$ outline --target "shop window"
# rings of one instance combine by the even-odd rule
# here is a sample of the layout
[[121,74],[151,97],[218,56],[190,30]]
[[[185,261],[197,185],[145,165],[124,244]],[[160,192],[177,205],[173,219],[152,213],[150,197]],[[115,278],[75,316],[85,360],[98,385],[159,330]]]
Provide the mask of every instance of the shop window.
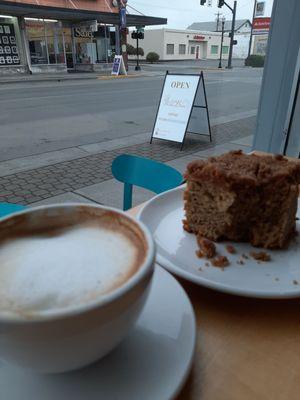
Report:
[[26,23],[26,31],[29,44],[30,56],[31,60],[31,64],[48,64],[48,58],[46,41],[45,36],[45,26],[44,22],[40,21],[31,21]]
[[63,44],[63,35],[61,27],[57,23],[49,22],[45,22],[41,20],[31,21],[26,21],[26,32],[29,45],[31,64],[35,65],[40,64],[60,64],[65,63],[64,49]]
[[166,53],[169,55],[173,55],[174,53],[174,44],[167,44],[166,47]]
[[59,28],[57,23],[46,23],[45,26],[47,46],[48,47],[49,63],[52,64],[58,64],[65,63],[65,60],[63,44],[63,34],[61,29]]
[[184,44],[179,44],[179,54],[181,55],[185,55],[186,53],[186,45]]
[[219,46],[217,45],[211,45],[211,54],[218,54],[218,52]]
[[223,46],[222,49],[222,54],[223,54],[227,55],[229,52],[229,46]]
[[190,49],[190,54],[194,55],[195,53],[195,48],[193,45]]

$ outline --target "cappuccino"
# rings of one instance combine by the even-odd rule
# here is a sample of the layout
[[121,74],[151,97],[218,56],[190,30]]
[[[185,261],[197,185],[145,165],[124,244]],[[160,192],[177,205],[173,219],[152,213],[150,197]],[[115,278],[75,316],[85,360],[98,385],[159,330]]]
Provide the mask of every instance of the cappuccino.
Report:
[[15,313],[25,315],[32,315],[62,309],[71,308],[94,301],[121,286],[132,277],[144,260],[146,252],[146,244],[141,232],[137,228],[134,223],[124,216],[113,212],[96,208],[85,210],[84,207],[73,206],[68,214],[59,214],[59,209],[53,215],[37,209],[36,214],[16,216],[0,224],[1,235],[0,240],[0,313]]

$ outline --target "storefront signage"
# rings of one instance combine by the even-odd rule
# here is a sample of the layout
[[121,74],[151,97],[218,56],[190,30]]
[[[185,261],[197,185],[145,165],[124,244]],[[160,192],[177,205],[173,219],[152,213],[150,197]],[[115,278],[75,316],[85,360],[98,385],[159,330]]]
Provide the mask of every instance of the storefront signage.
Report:
[[16,65],[20,64],[20,60],[17,46],[16,42],[16,38],[13,24],[9,24],[5,23],[6,24],[0,24],[0,67],[6,65]]
[[77,23],[75,27],[78,27],[82,29],[83,30],[88,31],[97,32],[98,28],[98,24],[97,20],[91,20],[87,21],[84,21]]
[[115,56],[112,68],[111,75],[115,75],[116,76],[120,74],[125,75],[127,75],[127,73],[122,55],[115,55]]
[[[204,109],[208,116],[203,74],[197,75],[179,75],[167,73],[165,79],[163,87],[159,106],[154,126],[151,139],[162,139],[177,142],[183,144],[187,132],[191,132],[189,125],[192,123],[192,133],[210,135],[210,127],[207,133],[202,133],[203,124],[199,122],[199,115],[202,119],[203,114],[200,115],[195,108]],[[205,99],[204,103],[200,100],[203,104],[199,105],[194,102],[198,98]],[[209,120],[205,116],[206,125]],[[191,117],[194,113],[193,121],[191,121]]]
[[268,33],[268,32],[270,28],[271,18],[269,17],[265,17],[261,18],[254,18],[253,23],[253,34],[255,34]]
[[205,36],[199,35],[194,35],[193,39],[196,40],[201,41],[205,40]]
[[76,27],[75,29],[74,27],[74,37],[83,38],[93,38],[93,32],[88,30],[84,30],[84,29],[80,27]]
[[256,17],[261,16],[265,15],[264,14],[265,8],[265,1],[260,1],[256,3],[256,7],[255,14]]
[[126,9],[127,8],[123,7],[121,8],[120,9],[120,27],[122,30],[126,29]]

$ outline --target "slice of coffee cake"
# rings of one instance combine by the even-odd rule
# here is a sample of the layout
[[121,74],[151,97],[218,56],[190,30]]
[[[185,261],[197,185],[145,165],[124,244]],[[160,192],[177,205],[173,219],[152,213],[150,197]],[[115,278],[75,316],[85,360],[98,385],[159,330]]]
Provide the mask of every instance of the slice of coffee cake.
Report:
[[187,186],[184,195],[184,202],[186,218],[183,222],[184,228],[188,231],[215,241],[225,239],[237,241],[249,241],[252,245],[267,248],[281,248],[288,244],[289,239],[295,232],[295,218],[297,209],[298,193],[298,186],[300,182],[300,163],[292,162],[281,156],[269,156],[247,155],[240,151],[233,151],[217,157],[212,157],[205,161],[201,160],[194,161],[189,164],[185,175]]

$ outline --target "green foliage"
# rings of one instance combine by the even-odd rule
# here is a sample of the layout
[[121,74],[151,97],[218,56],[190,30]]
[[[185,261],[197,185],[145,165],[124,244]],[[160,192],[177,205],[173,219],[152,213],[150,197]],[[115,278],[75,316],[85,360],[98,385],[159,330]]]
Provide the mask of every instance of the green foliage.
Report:
[[129,44],[127,44],[127,54],[130,55],[135,55],[136,53],[136,48],[133,46]]
[[[137,55],[137,51],[136,47],[132,46],[134,45],[127,44],[127,53],[130,57],[132,55]],[[144,56],[144,52],[143,48],[139,47],[138,50],[139,57],[140,56]]]
[[159,55],[157,53],[153,52],[149,52],[146,57],[146,60],[151,63],[156,62],[159,60]]
[[251,55],[245,59],[245,66],[258,67],[263,67],[264,65],[265,57],[261,55]]
[[144,56],[144,52],[143,48],[139,47],[138,50],[138,55],[140,56]]

